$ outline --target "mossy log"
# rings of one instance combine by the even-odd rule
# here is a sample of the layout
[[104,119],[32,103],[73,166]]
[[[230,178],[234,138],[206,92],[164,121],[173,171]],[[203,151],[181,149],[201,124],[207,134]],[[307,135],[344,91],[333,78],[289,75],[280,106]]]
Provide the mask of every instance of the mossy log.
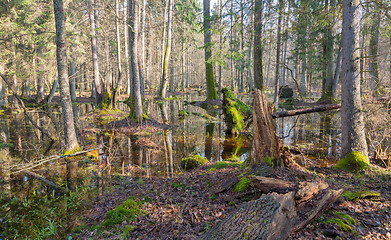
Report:
[[264,193],[275,192],[281,193],[285,193],[292,190],[294,186],[294,183],[278,179],[259,176],[251,176],[247,177],[251,180],[251,185],[255,188],[259,190]]
[[264,93],[257,89],[254,93],[253,118],[253,144],[251,152],[250,165],[253,166],[262,162],[262,159],[267,159],[271,158],[274,160],[272,162],[274,166],[279,166],[283,165],[283,164],[280,158],[280,148],[279,139],[275,132],[275,128],[272,116],[271,108],[268,103],[267,99]]

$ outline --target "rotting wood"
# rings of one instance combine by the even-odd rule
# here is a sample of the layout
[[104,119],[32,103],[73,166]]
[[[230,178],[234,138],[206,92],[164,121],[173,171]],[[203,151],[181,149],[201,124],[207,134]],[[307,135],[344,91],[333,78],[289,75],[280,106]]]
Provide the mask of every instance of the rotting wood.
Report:
[[266,157],[273,159],[273,165],[278,166],[284,165],[283,164],[280,157],[280,146],[278,137],[275,132],[275,128],[274,123],[272,119],[271,108],[268,103],[267,99],[264,93],[257,89],[254,93],[253,116],[253,141],[251,153],[250,164],[252,166],[259,164]]
[[248,177],[251,181],[251,185],[257,189],[264,193],[275,192],[282,193],[287,192],[293,190],[294,184],[294,183],[278,179],[259,176],[248,176]]
[[295,197],[296,203],[299,204],[303,202],[308,200],[321,191],[328,188],[329,186],[325,181],[321,180],[318,181],[304,182],[299,183],[299,189],[296,194]]
[[[332,204],[340,197],[343,192],[343,189],[335,190],[330,189],[326,189],[324,194],[322,198],[314,203],[309,203],[310,206],[316,205],[316,207],[303,216],[297,220],[297,224],[292,228],[292,232],[298,231],[299,230],[303,228],[322,213],[329,209]],[[306,209],[306,206],[301,207]]]
[[[273,118],[279,118],[293,116],[310,113],[327,111],[341,108],[341,104],[326,104],[328,105],[323,105],[315,107],[309,108],[290,110],[283,111],[277,112],[272,114]],[[382,102],[386,101],[391,100],[391,96],[387,96],[385,97],[373,98],[363,101],[364,104],[369,104],[378,102]]]
[[219,223],[202,235],[197,239],[219,239],[223,240],[250,239],[264,239],[271,240],[286,239],[289,235],[297,214],[293,198],[294,198],[294,192],[290,192],[285,194],[272,193],[261,196],[259,199],[243,203],[238,207],[237,211],[233,212]]

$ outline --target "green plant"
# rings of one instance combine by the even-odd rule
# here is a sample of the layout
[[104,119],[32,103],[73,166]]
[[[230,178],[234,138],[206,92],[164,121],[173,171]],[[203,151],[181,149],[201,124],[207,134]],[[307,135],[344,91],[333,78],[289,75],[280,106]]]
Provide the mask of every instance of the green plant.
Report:
[[355,171],[362,170],[368,167],[369,166],[369,162],[368,157],[361,153],[362,152],[355,151],[350,152],[347,157],[342,159],[336,164],[336,168],[340,169],[341,170]]

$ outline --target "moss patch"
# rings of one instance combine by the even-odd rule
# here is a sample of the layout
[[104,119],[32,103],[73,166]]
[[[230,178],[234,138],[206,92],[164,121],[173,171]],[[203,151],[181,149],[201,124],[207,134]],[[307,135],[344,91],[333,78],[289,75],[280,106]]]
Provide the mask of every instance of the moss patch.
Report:
[[356,151],[352,151],[347,157],[342,159],[336,164],[336,168],[341,169],[339,170],[357,171],[362,170],[368,167],[369,166],[369,162],[368,157],[367,157],[363,154],[360,152]]
[[336,218],[330,218],[325,222],[328,223],[332,223],[338,225],[339,228],[343,231],[353,231],[352,227],[348,224],[345,223],[342,219]]
[[243,192],[250,186],[251,180],[246,177],[242,177],[239,181],[235,186],[234,191],[237,192]]
[[191,157],[185,158],[181,160],[181,168],[186,170],[190,170],[195,168],[199,166],[207,163],[208,161],[207,159],[199,155],[192,155]]
[[107,226],[112,227],[125,221],[133,221],[138,217],[146,213],[144,212],[146,211],[141,210],[141,206],[145,203],[144,201],[140,201],[134,198],[135,197],[130,197],[124,202],[120,205],[113,209],[107,212],[105,219],[101,226],[103,227]]
[[243,164],[241,163],[237,163],[222,161],[224,162],[218,162],[212,165],[210,169],[215,168],[213,169],[218,169],[230,167],[239,167]]
[[380,197],[381,196],[379,192],[371,191],[358,191],[360,192],[345,191],[341,196],[346,198],[347,200],[351,201],[359,199],[369,199],[378,200]]
[[340,212],[336,211],[338,212],[335,212],[338,217],[346,222],[347,224],[356,226],[357,225],[357,221],[349,215],[345,213]]
[[272,167],[273,165],[273,158],[271,157],[264,157],[263,159],[262,157],[262,162],[266,163],[270,166]]

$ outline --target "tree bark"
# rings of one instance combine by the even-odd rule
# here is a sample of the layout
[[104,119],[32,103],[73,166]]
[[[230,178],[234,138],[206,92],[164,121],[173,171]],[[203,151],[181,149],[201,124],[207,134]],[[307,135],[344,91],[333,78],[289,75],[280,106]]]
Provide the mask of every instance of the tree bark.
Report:
[[274,99],[275,109],[278,109],[279,95],[280,71],[280,60],[281,40],[281,24],[282,18],[283,4],[283,0],[279,0],[278,6],[278,12],[277,31],[277,37],[276,56],[276,60],[275,79],[275,86]]
[[281,166],[282,162],[280,156],[280,147],[279,140],[275,132],[275,128],[274,123],[272,119],[271,109],[268,104],[267,99],[264,93],[260,90],[256,89],[254,93],[253,118],[253,127],[254,132],[252,148],[251,152],[250,165],[254,166],[262,162],[265,157],[269,157],[273,159],[273,163],[277,166]]
[[365,137],[365,127],[364,118],[362,110],[359,71],[359,57],[358,53],[359,44],[358,40],[359,22],[359,0],[343,0],[343,7],[342,38],[342,102],[341,113],[342,135],[342,149],[341,153],[342,157],[346,157],[351,151],[358,151],[367,156],[367,145]]
[[95,99],[98,108],[101,104],[103,99],[102,93],[103,94],[100,80],[99,71],[98,53],[98,49],[96,31],[96,23],[97,19],[95,19],[95,13],[94,15],[95,7],[94,0],[90,0],[88,1],[89,5],[89,11],[90,31],[90,35],[92,56],[93,72],[93,82],[94,80],[96,98]]
[[56,53],[57,57],[57,61],[58,79],[60,86],[61,103],[63,118],[64,128],[65,148],[68,150],[73,150],[79,147],[76,135],[73,116],[72,105],[70,97],[70,90],[66,63],[67,59],[66,50],[65,25],[64,13],[62,0],[53,0],[55,18],[56,32],[56,41],[57,49]]
[[[262,17],[263,9],[262,5],[263,1],[261,0],[255,0],[254,7],[254,57],[253,61],[254,67],[254,85],[255,89],[258,89],[263,90],[263,81],[262,50],[263,49],[262,42]],[[270,57],[269,59],[269,64],[270,62]]]
[[204,0],[203,3],[204,4],[203,8],[204,12],[203,11],[204,23],[204,41],[205,63],[206,84],[207,90],[207,100],[211,100],[218,99],[217,91],[216,91],[214,75],[213,71],[212,54],[211,30],[210,15],[210,0]]

